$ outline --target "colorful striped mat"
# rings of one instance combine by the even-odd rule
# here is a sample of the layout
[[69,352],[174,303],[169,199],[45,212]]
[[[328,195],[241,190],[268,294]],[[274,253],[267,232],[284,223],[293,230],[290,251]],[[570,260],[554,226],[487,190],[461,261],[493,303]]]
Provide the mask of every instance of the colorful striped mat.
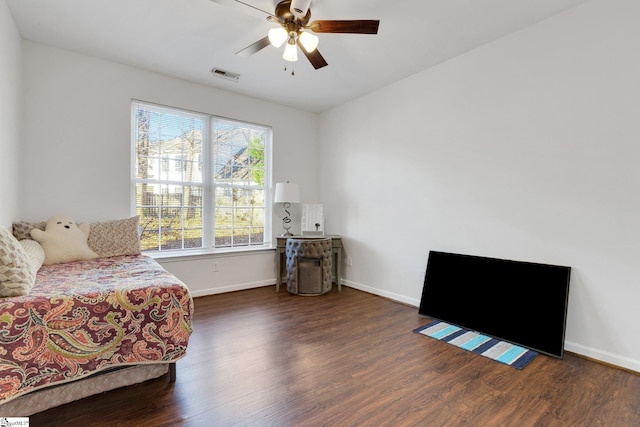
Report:
[[416,332],[448,343],[507,365],[514,367],[521,370],[539,354],[537,352],[469,330],[437,320],[414,330]]

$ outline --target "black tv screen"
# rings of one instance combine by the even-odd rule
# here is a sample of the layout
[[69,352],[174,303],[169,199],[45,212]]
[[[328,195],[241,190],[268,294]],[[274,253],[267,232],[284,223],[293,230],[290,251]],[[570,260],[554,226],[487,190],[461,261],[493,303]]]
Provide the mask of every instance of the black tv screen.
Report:
[[570,267],[432,251],[430,250],[419,311],[419,315],[436,319],[519,345],[558,358],[563,357],[570,274]]

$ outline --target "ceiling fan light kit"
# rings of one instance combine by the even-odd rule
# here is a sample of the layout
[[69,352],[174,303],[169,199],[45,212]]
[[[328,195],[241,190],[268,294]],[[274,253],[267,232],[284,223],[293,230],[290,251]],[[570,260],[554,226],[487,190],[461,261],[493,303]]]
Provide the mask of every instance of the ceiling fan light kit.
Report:
[[300,47],[302,52],[316,70],[329,65],[317,49],[319,41],[318,37],[305,30],[309,30],[316,33],[340,33],[363,34],[378,34],[379,20],[315,20],[308,25],[311,16],[310,5],[312,0],[282,0],[277,4],[273,15],[239,0],[235,1],[264,12],[268,15],[267,19],[280,25],[280,27],[269,30],[268,35],[249,46],[237,52],[236,55],[249,56],[269,45],[279,48],[286,41],[283,57],[286,61],[294,62],[298,60],[297,47]]
[[269,30],[268,35],[269,41],[273,47],[279,48],[286,40],[287,42],[283,56],[284,59],[288,61],[297,61],[296,43],[299,40],[305,50],[309,53],[313,52],[317,48],[319,41],[318,37],[307,32],[301,31],[297,33],[293,31],[289,33],[282,27]]

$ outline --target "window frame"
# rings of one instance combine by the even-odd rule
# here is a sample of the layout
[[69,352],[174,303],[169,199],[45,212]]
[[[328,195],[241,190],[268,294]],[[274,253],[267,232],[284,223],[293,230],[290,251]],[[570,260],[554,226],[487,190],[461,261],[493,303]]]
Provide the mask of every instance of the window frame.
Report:
[[[149,184],[153,182],[158,185],[169,185],[177,183],[181,185],[189,185],[193,183],[184,179],[180,181],[162,180],[161,176],[153,179],[137,179],[137,140],[136,111],[141,107],[157,112],[162,112],[177,115],[196,116],[205,120],[202,138],[202,149],[199,165],[202,169],[202,247],[194,248],[162,249],[160,246],[154,249],[143,250],[144,253],[155,258],[190,257],[211,254],[243,252],[255,252],[273,249],[273,241],[272,220],[273,216],[272,191],[272,174],[273,130],[271,126],[262,124],[254,123],[176,107],[167,106],[150,102],[131,99],[131,138],[130,145],[131,151],[130,208],[132,216],[137,216],[136,187],[138,183],[145,182]],[[213,128],[216,121],[238,125],[242,127],[265,132],[264,145],[264,177],[262,186],[242,184],[232,184],[216,182],[213,168],[216,142],[214,141]],[[216,188],[238,188],[256,190],[262,190],[264,195],[263,207],[264,215],[263,240],[261,244],[215,247]],[[160,169],[164,158],[168,154],[160,152]],[[170,163],[178,160],[172,158]],[[185,229],[183,224],[180,229]]]

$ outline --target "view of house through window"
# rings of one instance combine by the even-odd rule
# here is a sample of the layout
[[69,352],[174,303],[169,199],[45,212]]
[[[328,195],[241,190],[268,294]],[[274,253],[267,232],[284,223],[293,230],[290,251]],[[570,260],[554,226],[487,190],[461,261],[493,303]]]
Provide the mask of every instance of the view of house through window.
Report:
[[264,204],[270,170],[269,166],[271,139],[271,131],[269,127],[235,121],[214,116],[143,103],[132,102],[133,145],[135,168],[134,177],[135,195],[133,203],[136,214],[140,217],[142,250],[151,251],[174,250],[197,248],[229,248],[265,245],[265,225],[270,204]]

